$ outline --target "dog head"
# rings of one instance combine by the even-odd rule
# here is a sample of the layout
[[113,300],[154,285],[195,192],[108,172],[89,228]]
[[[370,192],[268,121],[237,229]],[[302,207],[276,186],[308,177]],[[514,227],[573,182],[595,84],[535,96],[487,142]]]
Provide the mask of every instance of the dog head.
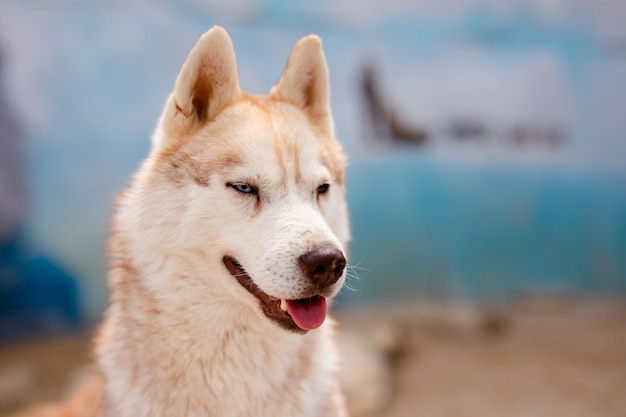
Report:
[[[144,260],[144,267],[163,268],[175,260],[194,281],[195,293],[247,305],[262,317],[288,330],[302,333],[320,326],[326,315],[326,299],[335,296],[345,281],[345,245],[350,240],[344,187],[345,157],[336,139],[330,110],[328,73],[319,38],[313,35],[301,39],[293,49],[281,78],[266,97],[242,93],[239,86],[235,53],[230,39],[222,28],[214,27],[200,38],[185,60],[155,131],[151,153],[136,177],[118,217],[118,224],[131,225],[136,257]],[[171,276],[150,284],[174,292],[183,286],[179,278]]]

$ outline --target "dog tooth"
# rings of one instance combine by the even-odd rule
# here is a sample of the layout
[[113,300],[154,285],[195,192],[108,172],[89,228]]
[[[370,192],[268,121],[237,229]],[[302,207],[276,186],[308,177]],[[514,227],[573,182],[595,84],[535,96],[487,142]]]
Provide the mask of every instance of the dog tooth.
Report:
[[280,303],[280,307],[282,311],[287,312],[288,308],[287,309],[287,304],[285,299],[281,299]]

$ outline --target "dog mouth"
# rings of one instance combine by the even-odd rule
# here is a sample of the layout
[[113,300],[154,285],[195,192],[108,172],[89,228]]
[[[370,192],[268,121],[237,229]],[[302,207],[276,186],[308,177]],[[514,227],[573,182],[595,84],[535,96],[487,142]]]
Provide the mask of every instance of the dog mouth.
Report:
[[320,327],[325,320],[327,307],[326,298],[320,295],[314,295],[310,297],[298,299],[282,299],[269,295],[261,290],[255,283],[238,261],[232,257],[227,255],[223,257],[223,262],[229,272],[240,284],[244,288],[259,300],[263,313],[276,324],[287,330],[302,334],[306,333],[310,330]]

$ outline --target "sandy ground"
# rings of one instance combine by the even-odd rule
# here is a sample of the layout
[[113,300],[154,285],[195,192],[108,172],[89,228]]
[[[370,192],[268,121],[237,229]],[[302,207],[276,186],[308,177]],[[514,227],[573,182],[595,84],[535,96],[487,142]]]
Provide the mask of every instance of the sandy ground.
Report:
[[[535,299],[490,311],[430,306],[382,308],[355,311],[339,314],[341,343],[345,358],[343,379],[354,415],[381,417],[457,416],[462,417],[518,416],[549,417],[626,417],[626,301],[581,302],[565,299]],[[89,373],[89,334],[8,346],[0,348],[0,417],[32,403],[59,399]]]

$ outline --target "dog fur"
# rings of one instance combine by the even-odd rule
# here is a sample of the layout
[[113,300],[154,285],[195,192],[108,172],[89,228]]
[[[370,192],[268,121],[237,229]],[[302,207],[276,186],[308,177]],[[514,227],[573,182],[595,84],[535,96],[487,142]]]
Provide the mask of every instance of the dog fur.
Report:
[[[315,299],[317,307],[338,293],[346,277],[341,261],[350,236],[345,199],[345,157],[336,139],[329,104],[329,83],[326,63],[318,36],[301,38],[292,51],[282,77],[267,96],[250,95],[240,91],[234,49],[225,29],[216,26],[200,37],[184,63],[156,127],[149,156],[135,176],[129,189],[120,197],[109,244],[111,267],[108,275],[111,297],[105,320],[94,342],[99,375],[65,405],[40,409],[41,415],[122,417],[193,416],[346,416],[344,402],[335,376],[338,360],[329,319],[306,328],[295,327],[290,318],[276,309],[282,300]],[[302,264],[304,254],[333,253],[334,278],[317,284]],[[249,289],[237,280],[248,278]]]

